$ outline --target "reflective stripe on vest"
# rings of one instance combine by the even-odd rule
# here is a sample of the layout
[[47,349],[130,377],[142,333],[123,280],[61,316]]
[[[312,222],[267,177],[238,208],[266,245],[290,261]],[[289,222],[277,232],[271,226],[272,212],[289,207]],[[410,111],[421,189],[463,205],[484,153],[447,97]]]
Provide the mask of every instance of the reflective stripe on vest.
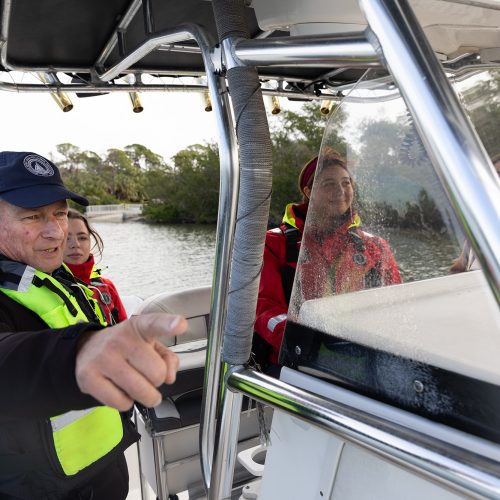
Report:
[[[123,428],[120,414],[117,410],[104,406],[101,406],[80,411],[72,411],[50,418],[50,423],[55,451],[62,469],[67,476],[71,476],[86,468],[113,450],[121,441],[123,437]],[[16,291],[0,287],[0,291],[15,301],[37,314],[51,328],[62,328],[82,322],[88,322],[88,319],[75,298],[67,292],[63,285],[51,276],[37,270],[34,274],[42,280],[47,279],[62,292],[75,308],[76,315],[71,313],[62,298],[44,286],[38,287],[33,284],[22,291]],[[102,324],[107,325],[96,301],[92,297],[92,291],[80,284]]]
[[361,226],[361,220],[359,215],[357,214],[355,214],[350,225],[349,225],[347,229],[349,229],[359,227]]
[[273,333],[275,329],[278,324],[287,319],[287,315],[285,314],[281,314],[274,317],[270,318],[268,322],[267,327]]
[[94,265],[90,274],[89,280],[97,279],[100,279],[102,276],[101,269],[96,267],[95,265]]

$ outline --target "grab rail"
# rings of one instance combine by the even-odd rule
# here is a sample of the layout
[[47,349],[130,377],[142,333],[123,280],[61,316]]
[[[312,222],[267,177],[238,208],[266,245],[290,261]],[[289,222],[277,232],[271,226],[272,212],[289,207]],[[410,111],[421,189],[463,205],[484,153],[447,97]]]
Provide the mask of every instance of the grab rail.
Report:
[[200,423],[200,453],[203,478],[206,488],[210,489],[215,442],[215,432],[216,420],[222,410],[218,403],[219,387],[222,380],[222,332],[226,314],[227,292],[229,281],[229,273],[234,235],[238,195],[239,173],[238,151],[227,90],[224,79],[216,74],[210,55],[210,45],[207,33],[197,25],[187,23],[176,30],[167,30],[154,34],[129,53],[118,63],[102,74],[97,75],[101,81],[109,81],[162,44],[193,39],[198,43],[203,57],[211,99],[216,116],[219,135],[220,177],[220,194],[218,210],[216,250],[212,286],[212,295],[204,381],[202,416]]
[[384,419],[319,396],[242,366],[233,366],[228,373],[226,382],[229,388],[302,420],[309,422],[350,441],[359,444],[400,463],[417,467],[419,470],[443,481],[463,488],[468,492],[472,492],[490,498],[498,498],[500,494],[500,478],[498,474],[500,463],[425,435]]

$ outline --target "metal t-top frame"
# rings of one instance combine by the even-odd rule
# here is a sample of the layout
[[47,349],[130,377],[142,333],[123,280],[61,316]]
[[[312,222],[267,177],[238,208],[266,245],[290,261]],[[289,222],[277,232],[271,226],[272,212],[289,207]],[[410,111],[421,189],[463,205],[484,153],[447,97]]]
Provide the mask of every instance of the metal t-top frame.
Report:
[[[131,64],[166,43],[170,44],[191,39],[197,42],[204,61],[208,86],[218,126],[221,172],[219,211],[205,385],[205,392],[200,439],[203,475],[210,499],[230,498],[235,460],[241,399],[244,394],[337,434],[446,482],[450,482],[476,494],[488,497],[500,497],[500,480],[495,472],[500,464],[487,458],[470,455],[453,446],[430,441],[418,433],[306,392],[241,366],[222,366],[221,348],[239,185],[238,152],[227,89],[212,48],[215,44],[199,26],[188,25],[166,32],[154,33],[149,10],[145,9],[149,36],[142,46],[122,56],[120,63],[104,72],[102,68],[109,54],[120,41],[119,29],[124,30],[142,4],[142,0],[134,0],[121,24],[103,49],[92,72],[97,81],[104,83],[129,70]],[[223,53],[225,61],[241,66],[288,64],[314,66],[327,59],[332,68],[386,66],[400,90],[450,201],[476,254],[496,300],[500,303],[500,215],[499,211],[500,185],[487,155],[462,109],[407,0],[358,0],[369,25],[367,33],[345,36],[290,37],[289,41],[266,39],[225,41]],[[4,68],[22,71],[49,71],[48,68],[20,68],[11,66],[7,60],[8,20],[12,0],[4,0],[0,42],[0,58]],[[0,89],[31,92],[62,90],[85,91],[110,90],[104,87],[17,85],[0,83]],[[146,90],[145,86],[130,85],[112,91]],[[164,90],[165,86],[159,85],[148,88],[154,91]],[[202,90],[195,85],[188,90]],[[90,68],[72,68],[77,71]]]
[[[379,59],[389,70],[409,109],[447,195],[477,256],[495,298],[500,304],[500,184],[487,154],[459,103],[447,78],[407,0],[358,0],[369,26],[365,35]],[[211,479],[207,483],[209,500],[230,498],[235,464],[239,417],[241,409],[241,393],[335,433],[348,440],[362,444],[379,453],[405,465],[417,468],[423,473],[478,495],[489,497],[500,497],[500,479],[496,472],[500,464],[490,458],[469,454],[450,444],[430,440],[424,435],[387,421],[335,403],[254,371],[243,366],[230,365],[226,367],[221,402],[221,411],[217,430],[218,444],[213,451],[213,466],[211,472],[204,457],[205,479],[209,471]],[[321,47],[310,41],[298,46],[297,41],[270,49],[269,40],[226,41],[227,58],[232,64],[257,65],[291,63],[295,64],[314,61],[320,48],[322,57],[343,57],[323,40]],[[355,62],[374,65],[370,49],[358,39],[343,56]],[[214,423],[205,421],[204,425],[210,429]]]

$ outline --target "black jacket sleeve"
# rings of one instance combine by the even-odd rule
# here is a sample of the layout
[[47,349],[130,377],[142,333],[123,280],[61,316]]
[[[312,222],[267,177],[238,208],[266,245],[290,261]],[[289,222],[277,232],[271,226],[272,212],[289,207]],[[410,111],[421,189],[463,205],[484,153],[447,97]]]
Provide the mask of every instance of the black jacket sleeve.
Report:
[[[76,410],[95,406],[99,404],[94,398],[81,393],[77,385],[75,375],[76,350],[79,335],[86,331],[102,329],[100,325],[89,323],[83,323],[61,329],[49,329],[36,315],[16,304],[7,308],[1,306],[5,304],[3,297],[0,301],[0,399],[2,403],[0,409],[0,418],[36,418],[53,416],[71,410]],[[20,327],[21,323],[25,325],[24,332]]]

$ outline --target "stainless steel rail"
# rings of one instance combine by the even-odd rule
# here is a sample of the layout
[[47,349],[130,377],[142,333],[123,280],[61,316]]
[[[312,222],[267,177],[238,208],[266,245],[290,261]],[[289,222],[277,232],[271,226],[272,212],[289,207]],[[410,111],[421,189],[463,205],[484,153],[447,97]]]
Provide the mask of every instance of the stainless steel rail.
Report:
[[243,394],[225,390],[221,404],[220,419],[221,417],[220,434],[217,436],[218,448],[214,456],[211,480],[208,495],[208,500],[230,499],[232,491],[234,472],[237,456],[237,449]]
[[149,92],[162,92],[166,93],[171,92],[206,92],[209,87],[201,85],[171,85],[167,84],[137,85],[116,84],[111,86],[90,86],[74,84],[60,84],[55,85],[49,84],[18,84],[7,82],[0,82],[0,90],[13,92],[36,93],[42,93],[58,91],[81,93],[100,93],[104,94],[108,93],[125,92],[141,92],[146,90]]
[[[269,39],[235,40],[229,45],[232,56],[240,65],[263,65],[296,64],[321,67],[338,65],[343,66],[376,67],[380,65],[374,50],[365,37],[359,35],[347,36],[320,36],[310,37],[298,37],[286,39]],[[175,30],[164,30],[148,38],[132,51],[121,61],[103,74],[98,75],[99,79],[106,81],[112,80],[122,72],[124,68],[128,68],[152,51],[166,44],[174,44],[193,38],[189,34],[194,30],[190,24]]]
[[225,80],[215,74],[213,63],[210,57],[210,41],[207,34],[195,24],[182,26],[177,30],[168,30],[153,36],[127,55],[124,59],[109,70],[98,76],[103,81],[109,81],[162,44],[178,42],[193,39],[198,43],[203,57],[213,110],[215,111],[219,135],[220,183],[215,260],[212,284],[212,295],[204,385],[202,416],[200,424],[200,451],[203,477],[206,487],[210,489],[215,438],[215,428],[218,406],[219,387],[221,383],[222,362],[221,358],[222,334],[225,317],[230,266],[236,218],[239,180],[239,166],[237,144]]
[[311,67],[333,67],[337,66],[364,67],[380,67],[380,62],[373,48],[362,33],[347,35],[321,35],[278,38],[254,39],[250,40],[242,39],[232,41],[232,55],[234,60],[245,66],[298,65]]
[[7,64],[7,44],[9,28],[11,10],[12,6],[12,0],[3,0],[2,9],[2,22],[0,26],[0,63],[5,69],[10,69]]
[[229,388],[317,426],[370,449],[401,464],[413,467],[433,477],[469,492],[489,498],[499,498],[500,492],[499,463],[481,456],[473,455],[469,450],[465,450],[448,443],[442,442],[394,423],[356,409],[313,394],[242,366],[234,366],[229,370],[226,382]]
[[95,63],[95,66],[98,67],[102,66],[105,62],[118,43],[118,33],[123,30],[127,29],[134,17],[140,8],[142,4],[142,0],[133,0],[124,14],[121,19],[117,27],[111,36]]
[[[218,407],[219,386],[222,380],[222,335],[226,312],[230,267],[236,219],[239,185],[239,163],[237,142],[225,79],[216,75],[210,53],[211,44],[207,34],[195,24],[180,28],[198,43],[202,53],[213,109],[216,116],[219,138],[220,180],[220,189],[218,211],[216,249],[212,285],[212,296],[204,380],[204,389],[200,428],[200,453],[203,477],[206,487],[210,488],[215,441],[215,430]],[[172,33],[172,37],[178,36]]]
[[[176,29],[163,30],[149,37],[126,55],[124,58],[104,73],[97,72],[97,77],[102,81],[110,81],[116,77],[126,69],[130,68],[134,64],[142,59],[147,55],[161,46],[167,44],[172,44],[192,39],[195,40],[195,33],[199,32],[200,28],[196,25],[192,24],[181,25]],[[208,54],[209,45],[206,50],[206,56],[203,60],[209,60]]]
[[[166,93],[171,92],[198,92],[202,93],[208,91],[208,86],[202,85],[172,84],[133,84],[129,85],[125,84],[116,84],[108,86],[104,84],[94,85],[64,84],[60,83],[56,85],[34,83],[30,84],[3,82],[0,81],[0,91],[23,93],[48,93],[58,91],[81,93],[101,93],[101,94],[121,92],[162,92]],[[306,100],[328,99],[333,100],[341,100],[339,96],[326,93],[315,94],[312,92],[305,93],[303,92],[273,89],[262,89],[262,93],[266,95],[291,98],[300,98]]]
[[486,152],[467,117],[409,4],[406,0],[358,0],[368,22],[374,45],[378,47],[413,117],[414,121],[452,206],[457,214],[496,299],[500,305],[500,202],[500,183]]

